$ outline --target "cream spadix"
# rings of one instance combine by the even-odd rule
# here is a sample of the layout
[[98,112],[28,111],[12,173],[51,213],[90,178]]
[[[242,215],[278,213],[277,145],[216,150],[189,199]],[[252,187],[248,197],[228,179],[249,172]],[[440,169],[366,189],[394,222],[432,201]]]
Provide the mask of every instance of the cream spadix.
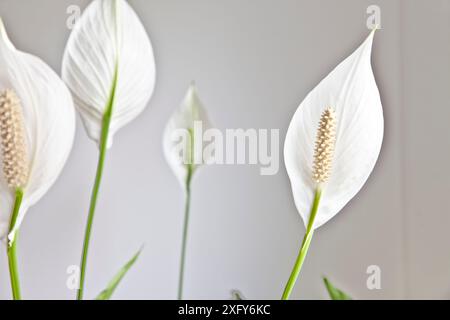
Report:
[[[0,154],[2,166],[0,174],[0,239],[4,240],[9,232],[9,239],[11,243],[29,207],[36,203],[48,190],[59,175],[69,155],[73,141],[75,129],[75,113],[70,92],[62,81],[50,67],[37,57],[17,50],[9,39],[1,19],[0,20],[0,130],[1,150]],[[9,231],[16,189],[23,190],[23,200],[13,229]]]
[[0,93],[0,128],[1,152],[3,159],[3,172],[7,183],[11,190],[15,190],[19,188],[23,188],[27,183],[29,168],[27,150],[25,138],[24,118],[20,101],[14,91],[7,88],[4,92]]
[[[323,225],[340,211],[358,192],[365,183],[374,167],[380,151],[383,137],[383,114],[379,93],[371,67],[371,53],[374,31],[373,31],[357,50],[341,63],[310,92],[295,112],[287,132],[284,150],[285,164],[291,183],[295,203],[306,227],[308,224],[312,205],[318,186],[321,190],[321,198],[314,222],[313,229]],[[321,129],[328,130],[330,144],[322,146],[320,141]],[[329,128],[324,127],[324,116],[329,110]],[[319,133],[316,132],[319,123]],[[319,145],[315,147],[316,139]]]
[[317,133],[314,157],[313,174],[314,179],[319,186],[327,181],[331,173],[335,142],[336,126],[336,118],[334,110],[331,108],[327,108],[322,114]]
[[136,14],[125,0],[94,0],[85,10],[72,31],[65,50],[62,67],[62,77],[72,92],[77,109],[81,116],[89,137],[100,144],[102,128],[105,120],[105,114],[108,114],[108,147],[111,146],[114,134],[122,127],[139,115],[147,105],[153,92],[155,81],[155,65],[152,47],[147,34],[141,22]]

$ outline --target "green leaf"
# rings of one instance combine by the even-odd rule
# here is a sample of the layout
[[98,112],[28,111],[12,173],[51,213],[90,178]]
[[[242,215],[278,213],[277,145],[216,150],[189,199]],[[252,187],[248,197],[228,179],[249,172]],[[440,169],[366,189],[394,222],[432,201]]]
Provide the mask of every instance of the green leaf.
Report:
[[330,281],[325,277],[323,277],[323,280],[330,297],[333,300],[352,300],[352,298],[348,295],[339,289],[338,289],[332,285]]
[[231,291],[231,296],[232,296],[231,300],[246,300],[243,294],[238,290],[235,289]]
[[120,270],[109,283],[107,287],[96,297],[96,300],[109,300],[121,281],[128,271],[133,265],[137,260],[142,250],[142,247]]

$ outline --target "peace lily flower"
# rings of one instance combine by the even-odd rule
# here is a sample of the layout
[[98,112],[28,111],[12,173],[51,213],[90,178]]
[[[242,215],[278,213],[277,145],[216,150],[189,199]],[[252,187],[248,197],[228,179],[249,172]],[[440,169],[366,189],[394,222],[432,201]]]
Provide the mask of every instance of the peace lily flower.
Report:
[[75,131],[75,115],[71,95],[63,82],[50,67],[37,57],[17,50],[9,40],[1,18],[0,21],[0,130],[2,171],[0,175],[0,238],[8,243],[7,247],[13,296],[14,299],[21,299],[16,257],[16,240],[18,231],[26,213],[30,207],[40,200],[53,184],[59,175],[66,161],[71,150]]
[[285,164],[291,183],[295,204],[305,224],[306,233],[297,260],[284,292],[282,299],[288,299],[299,274],[315,229],[327,222],[339,212],[360,190],[368,178],[374,167],[380,151],[383,137],[383,118],[381,101],[370,63],[372,43],[375,30],[374,29],[358,49],[340,64],[308,94],[295,113],[288,129],[284,150]]
[[163,142],[163,146],[166,159],[171,167],[186,193],[184,225],[183,230],[179,280],[178,291],[178,300],[182,299],[187,237],[190,206],[191,186],[192,177],[194,173],[201,164],[210,160],[204,158],[202,147],[202,137],[198,131],[200,125],[202,129],[210,127],[209,120],[202,103],[199,98],[195,85],[192,83],[189,88],[185,97],[179,108],[173,114],[169,120],[164,133]]
[[82,299],[83,295],[86,264],[91,230],[103,168],[106,151],[112,144],[114,134],[122,127],[139,115],[148,103],[153,91],[155,82],[155,66],[152,46],[145,30],[136,14],[125,0],[94,0],[86,9],[70,35],[63,59],[62,74],[63,78],[72,92],[76,106],[80,114],[89,137],[96,141],[100,150],[96,177],[92,193],[81,262],[80,275],[80,287],[76,298]]

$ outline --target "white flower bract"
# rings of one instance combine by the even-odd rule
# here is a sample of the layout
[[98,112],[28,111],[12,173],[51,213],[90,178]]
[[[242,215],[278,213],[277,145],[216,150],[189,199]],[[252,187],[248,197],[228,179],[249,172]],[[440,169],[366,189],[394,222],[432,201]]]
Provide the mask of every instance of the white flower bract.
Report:
[[319,227],[336,215],[359,191],[367,180],[375,165],[382,145],[384,121],[380,97],[371,66],[371,53],[374,31],[372,31],[368,37],[357,50],[342,62],[311,91],[297,109],[292,119],[287,132],[284,149],[285,164],[290,180],[295,203],[306,227],[308,223],[314,195],[318,185],[313,176],[314,168],[314,157],[317,128],[324,110],[329,107],[333,108],[336,115],[336,132],[334,149],[327,181],[320,186],[322,193],[319,207],[314,223],[314,228]]
[[[48,190],[60,174],[72,148],[75,131],[75,113],[71,95],[64,83],[50,67],[37,57],[17,50],[8,38],[4,25],[0,18],[0,93],[9,90],[17,97],[17,108],[21,108],[21,118],[16,121],[23,121],[24,141],[25,149],[22,155],[27,165],[27,178],[13,183],[20,183],[24,193],[22,204],[15,226],[8,237],[11,242],[29,207],[36,203]],[[0,178],[0,239],[5,239],[8,233],[14,199],[14,193],[2,168]],[[2,152],[1,159],[2,167],[5,165]],[[10,141],[21,142],[14,139]]]
[[100,144],[103,117],[112,101],[112,112],[107,145],[111,146],[114,134],[122,127],[138,116],[144,109],[148,103],[153,93],[155,82],[155,64],[152,46],[148,36],[141,22],[136,14],[125,0],[94,0],[86,9],[76,24],[69,38],[64,54],[62,68],[62,77],[73,94],[75,104],[81,116],[89,137]]

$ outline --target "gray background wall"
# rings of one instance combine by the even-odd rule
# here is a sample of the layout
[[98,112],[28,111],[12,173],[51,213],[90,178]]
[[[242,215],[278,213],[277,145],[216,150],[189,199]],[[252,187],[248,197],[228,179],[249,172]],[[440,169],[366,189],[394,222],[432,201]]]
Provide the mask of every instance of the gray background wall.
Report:
[[[90,251],[86,298],[94,298],[123,263],[145,242],[145,251],[114,296],[120,299],[174,299],[176,294],[184,196],[163,157],[161,143],[163,128],[172,111],[180,102],[190,81],[194,79],[211,117],[218,128],[279,128],[282,146],[289,121],[301,100],[332,68],[355,49],[368,33],[366,8],[373,3],[381,7],[382,30],[376,33],[373,56],[374,71],[381,92],[386,124],[385,138],[381,155],[371,178],[360,193],[338,216],[316,232],[300,281],[293,294],[294,298],[327,298],[320,276],[325,275],[356,298],[450,298],[450,220],[448,196],[450,176],[446,169],[450,159],[450,140],[447,136],[450,94],[450,0],[421,1],[363,0],[278,1],[130,0],[145,26],[154,45],[158,75],[155,93],[146,111],[132,124],[120,131],[108,156]],[[238,288],[250,299],[279,299],[305,230],[294,205],[281,154],[280,172],[274,176],[260,176],[258,166],[213,166],[205,168],[195,177],[193,187],[192,214],[186,272],[185,298],[229,298],[231,289]],[[43,200],[30,210],[21,230],[19,258],[24,298],[72,299],[76,293],[66,287],[67,267],[78,263],[91,188],[95,172],[98,151],[79,123],[73,152],[60,178]],[[0,0],[0,12],[11,38],[18,48],[41,57],[59,72],[62,53],[70,31],[66,28],[67,6],[74,4],[85,7],[88,1],[64,0]],[[0,298],[10,298],[6,254],[0,250]],[[381,290],[368,290],[366,268],[375,264],[381,267]]]

